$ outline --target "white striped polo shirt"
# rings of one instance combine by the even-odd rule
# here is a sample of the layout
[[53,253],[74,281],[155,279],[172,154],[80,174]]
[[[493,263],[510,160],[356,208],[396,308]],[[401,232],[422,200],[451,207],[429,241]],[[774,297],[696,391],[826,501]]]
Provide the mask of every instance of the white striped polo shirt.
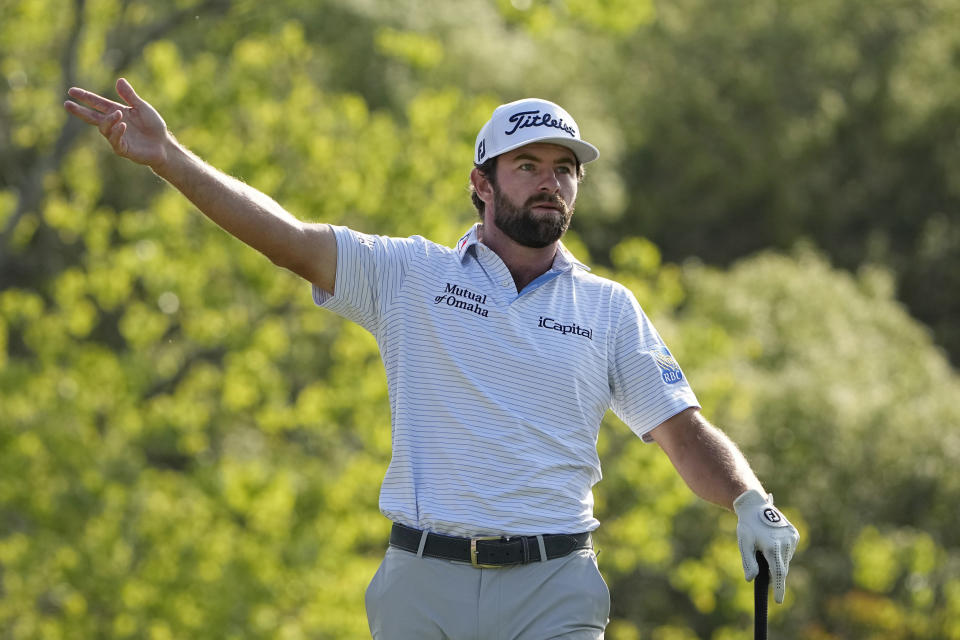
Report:
[[551,269],[517,293],[512,276],[498,255],[477,240],[476,224],[451,250],[420,237],[395,238],[362,234],[343,227],[335,227],[338,255],[334,296],[314,287],[314,302],[364,326],[376,337],[386,370],[392,421],[392,457],[381,488],[380,509],[388,519],[420,529],[457,536],[528,535],[590,531],[599,525],[593,514],[592,486],[602,477],[596,447],[600,422],[609,407],[640,436],[697,401],[676,363],[630,291],[618,283],[593,275],[561,245]]

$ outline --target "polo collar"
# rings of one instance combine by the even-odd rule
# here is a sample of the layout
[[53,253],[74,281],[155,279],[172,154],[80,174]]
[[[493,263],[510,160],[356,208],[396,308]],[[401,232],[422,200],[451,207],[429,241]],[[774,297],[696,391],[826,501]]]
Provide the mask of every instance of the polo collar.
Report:
[[561,242],[556,253],[553,264],[553,269],[564,271],[570,270],[577,267],[586,271],[590,271],[590,267],[578,260]]
[[[562,271],[567,271],[572,269],[578,267],[586,271],[591,271],[589,267],[577,259],[561,242],[555,255],[552,267],[553,270]],[[456,245],[456,251],[462,263],[471,248],[480,243],[478,237],[480,223],[475,223],[458,241]]]
[[475,223],[458,241],[456,245],[456,251],[462,263],[469,249],[479,243],[478,236],[479,223]]

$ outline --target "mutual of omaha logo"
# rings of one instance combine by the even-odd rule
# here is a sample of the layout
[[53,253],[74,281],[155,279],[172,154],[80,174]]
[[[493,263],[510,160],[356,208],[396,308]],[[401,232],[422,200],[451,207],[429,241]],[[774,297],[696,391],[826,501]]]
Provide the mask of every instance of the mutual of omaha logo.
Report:
[[443,293],[434,297],[434,304],[437,305],[443,304],[447,306],[467,311],[472,312],[481,317],[488,317],[490,311],[483,306],[487,301],[487,295],[476,293],[453,283],[447,282]]
[[677,362],[667,348],[664,346],[653,351],[653,356],[661,372],[661,376],[665,384],[674,384],[683,380],[683,374]]
[[564,335],[575,335],[592,339],[593,330],[582,327],[575,323],[562,323],[552,318],[540,316],[538,325],[539,327],[559,332]]

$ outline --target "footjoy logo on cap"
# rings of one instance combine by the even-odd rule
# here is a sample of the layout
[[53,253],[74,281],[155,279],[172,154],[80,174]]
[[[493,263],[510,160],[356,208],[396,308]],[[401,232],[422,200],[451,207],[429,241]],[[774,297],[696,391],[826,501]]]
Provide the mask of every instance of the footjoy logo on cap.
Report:
[[573,151],[580,163],[592,162],[600,155],[593,145],[581,140],[578,127],[572,116],[560,106],[546,100],[530,98],[505,104],[497,108],[490,119],[481,130],[476,141],[475,163],[480,164],[488,159],[529,144],[540,142],[561,145]]

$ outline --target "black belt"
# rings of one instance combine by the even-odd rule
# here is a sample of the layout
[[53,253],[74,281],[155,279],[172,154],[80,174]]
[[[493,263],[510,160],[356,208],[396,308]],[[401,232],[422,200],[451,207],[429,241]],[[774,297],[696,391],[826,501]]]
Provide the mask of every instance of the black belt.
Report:
[[[421,555],[455,561],[468,562],[477,568],[493,568],[542,561],[540,537],[547,560],[565,556],[577,549],[592,548],[591,534],[586,532],[577,534],[547,534],[540,536],[490,537],[464,538],[432,533],[427,533]],[[423,532],[394,522],[390,536],[390,545],[416,554],[420,549]]]

